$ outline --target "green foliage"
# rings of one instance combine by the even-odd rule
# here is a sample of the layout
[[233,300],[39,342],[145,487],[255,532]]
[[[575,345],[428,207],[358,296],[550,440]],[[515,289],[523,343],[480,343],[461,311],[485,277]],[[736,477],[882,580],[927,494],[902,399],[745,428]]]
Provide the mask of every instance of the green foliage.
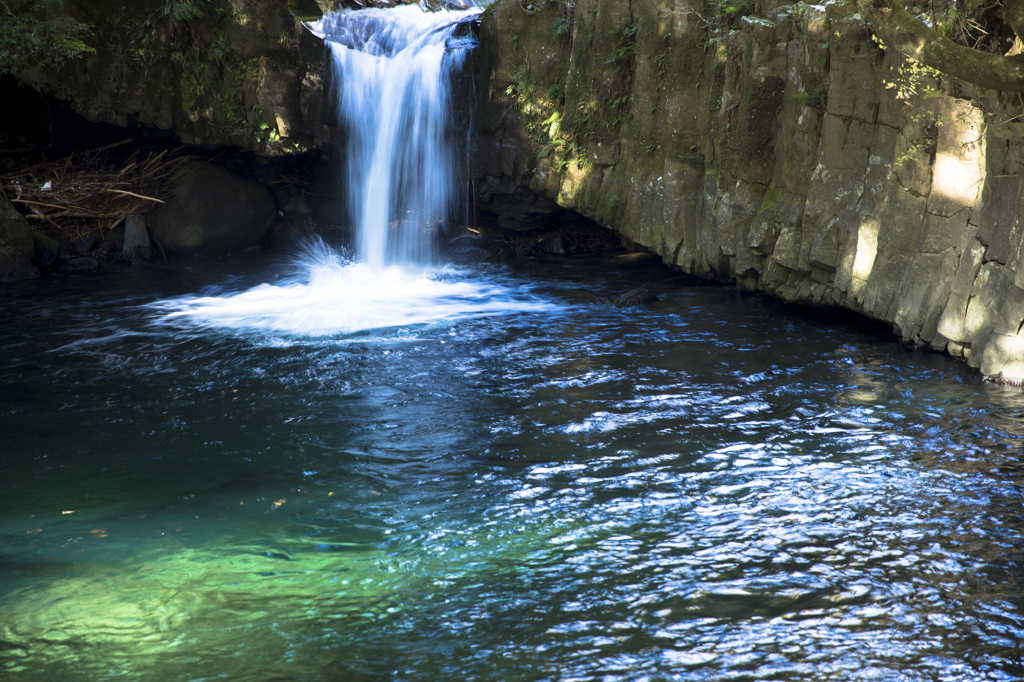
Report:
[[176,27],[181,24],[203,17],[204,13],[201,7],[196,4],[196,0],[166,0],[160,8],[162,15],[168,18],[172,27]]
[[942,116],[936,115],[932,109],[925,105],[926,101],[942,94],[935,86],[941,74],[937,70],[909,59],[898,69],[895,78],[883,82],[886,88],[894,91],[897,100],[904,104],[904,110],[908,120],[921,133],[913,138],[908,138],[905,151],[894,161],[894,165],[899,166],[911,162],[935,142],[938,128],[948,122]]
[[255,133],[255,137],[258,142],[263,142],[274,143],[279,140],[280,136],[277,130],[272,128],[266,123],[261,123],[258,127]]
[[560,84],[556,82],[550,86],[546,93],[547,99],[557,106],[563,105],[565,96],[564,89]]
[[82,23],[65,14],[60,0],[0,0],[0,74],[9,72],[17,75],[34,66],[45,68],[58,68],[71,59],[94,53],[95,49],[86,43],[93,35],[93,26]]
[[815,107],[817,106],[817,98],[812,94],[808,92],[801,92],[793,95],[792,97],[793,101],[802,106]]
[[569,35],[571,30],[571,24],[563,15],[555,19],[552,24],[552,33],[553,37],[556,41]]
[[493,16],[497,6],[496,0],[484,0],[484,2],[479,3],[483,6],[483,10],[480,15],[479,18],[481,22],[488,22]]
[[722,17],[730,19],[737,19],[751,12],[755,4],[755,0],[720,0],[717,4],[717,8],[716,17]]
[[529,115],[534,113],[533,95],[536,87],[535,81],[527,64],[522,64],[509,71],[509,83],[506,89],[506,94],[513,98],[517,108],[521,112]]
[[605,63],[613,65],[613,73],[617,73],[625,67],[635,54],[635,48],[637,28],[637,23],[631,23],[626,26],[620,31],[618,43]]

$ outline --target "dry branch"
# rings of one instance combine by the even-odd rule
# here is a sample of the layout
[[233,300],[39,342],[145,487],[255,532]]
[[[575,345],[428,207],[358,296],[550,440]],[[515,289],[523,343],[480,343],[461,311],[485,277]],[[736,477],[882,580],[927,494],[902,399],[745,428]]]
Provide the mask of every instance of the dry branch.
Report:
[[119,165],[110,161],[107,152],[112,148],[126,144],[132,140],[125,140],[82,153],[6,173],[0,175],[0,192],[17,207],[21,207],[27,217],[45,221],[67,236],[79,236],[92,232],[104,233],[120,225],[129,214],[147,214],[163,203],[171,188],[171,181],[179,167],[194,156],[176,154],[180,149],[152,152],[142,159],[135,153]]

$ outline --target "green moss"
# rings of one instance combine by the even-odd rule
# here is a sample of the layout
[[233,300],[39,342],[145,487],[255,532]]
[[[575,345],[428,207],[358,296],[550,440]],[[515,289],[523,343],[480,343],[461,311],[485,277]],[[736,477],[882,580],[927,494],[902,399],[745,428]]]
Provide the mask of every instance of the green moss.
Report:
[[765,219],[775,212],[782,201],[784,197],[784,189],[781,187],[773,187],[764,193],[757,214],[757,219]]

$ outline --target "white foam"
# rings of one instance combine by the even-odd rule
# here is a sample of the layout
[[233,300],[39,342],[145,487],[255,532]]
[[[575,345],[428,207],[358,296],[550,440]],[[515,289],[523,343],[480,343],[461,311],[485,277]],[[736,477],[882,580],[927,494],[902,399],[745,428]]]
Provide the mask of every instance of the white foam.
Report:
[[263,284],[242,292],[215,296],[188,296],[155,303],[165,321],[177,320],[206,328],[260,330],[291,335],[318,336],[354,333],[369,330],[410,327],[450,322],[462,319],[556,310],[559,306],[534,295],[525,287],[508,286],[451,268],[373,268],[362,262],[354,262],[318,241],[312,243],[298,263],[297,275],[273,284]]

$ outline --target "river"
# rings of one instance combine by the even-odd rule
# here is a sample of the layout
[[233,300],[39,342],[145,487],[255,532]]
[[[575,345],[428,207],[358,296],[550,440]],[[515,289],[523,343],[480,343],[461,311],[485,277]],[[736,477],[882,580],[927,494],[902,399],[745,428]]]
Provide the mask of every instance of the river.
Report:
[[[5,679],[276,680],[1007,680],[1024,678],[1024,534],[1021,450],[1024,443],[1024,397],[1020,389],[983,382],[950,358],[904,349],[885,330],[858,318],[797,308],[679,275],[638,254],[552,258],[450,270],[441,280],[483,287],[504,304],[344,332],[301,333],[241,322],[166,316],[201,294],[221,301],[241,292],[296,285],[300,276],[274,256],[257,252],[230,260],[136,267],[89,278],[56,278],[6,286],[0,308],[0,676]],[[643,281],[662,299],[648,307],[619,309],[608,301]]]

